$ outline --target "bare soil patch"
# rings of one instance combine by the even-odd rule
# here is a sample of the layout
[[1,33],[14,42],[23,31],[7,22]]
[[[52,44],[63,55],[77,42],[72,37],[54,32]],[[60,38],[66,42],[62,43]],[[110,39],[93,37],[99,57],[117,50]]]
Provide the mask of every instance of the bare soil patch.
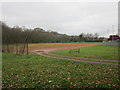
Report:
[[75,48],[84,47],[91,46],[100,45],[100,43],[91,43],[93,44],[89,43],[91,44],[85,43],[51,43],[49,44],[30,44],[29,47],[29,53],[31,53],[31,52],[36,50],[43,51],[47,52],[60,50],[67,49]]

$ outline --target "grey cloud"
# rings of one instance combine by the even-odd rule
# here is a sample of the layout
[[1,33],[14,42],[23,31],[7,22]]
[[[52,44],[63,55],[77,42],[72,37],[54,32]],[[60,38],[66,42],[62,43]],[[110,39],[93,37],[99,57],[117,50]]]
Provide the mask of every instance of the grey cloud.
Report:
[[116,33],[117,31],[117,18],[118,20],[117,11],[117,1],[116,3],[114,2],[93,2],[81,3],[83,2],[77,3],[51,3],[53,2],[47,3],[49,2],[44,3],[36,2],[32,3],[26,2],[28,3],[23,2],[23,3],[14,2],[12,3],[3,3],[3,9],[2,7],[3,13],[3,21],[5,21],[8,25],[13,26],[17,25],[24,26],[29,27],[27,28],[41,27],[47,30],[54,30],[61,33],[65,33],[71,35],[79,35],[81,32],[86,33],[94,33],[96,32],[101,34],[101,36],[103,36],[107,35],[107,28],[110,28],[111,30],[111,26],[114,25],[115,27]]

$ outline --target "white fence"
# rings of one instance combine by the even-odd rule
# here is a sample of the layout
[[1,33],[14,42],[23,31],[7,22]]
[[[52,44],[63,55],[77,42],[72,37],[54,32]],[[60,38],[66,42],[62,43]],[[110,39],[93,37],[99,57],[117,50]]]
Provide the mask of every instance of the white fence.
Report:
[[112,40],[108,41],[103,41],[103,45],[114,46],[120,46],[120,40]]

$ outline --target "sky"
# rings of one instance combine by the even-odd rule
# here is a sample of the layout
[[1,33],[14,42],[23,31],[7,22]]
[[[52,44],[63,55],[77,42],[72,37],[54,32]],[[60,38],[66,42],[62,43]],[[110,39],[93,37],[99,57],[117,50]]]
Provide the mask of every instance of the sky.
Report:
[[118,3],[116,2],[3,2],[2,5],[2,18],[0,18],[0,19],[8,25],[12,27],[15,26],[24,26],[27,28],[34,28],[39,27],[44,29],[47,30],[55,31],[63,34],[72,35],[78,35],[82,33],[97,33],[101,36],[107,36],[111,34],[116,34],[118,30],[117,28],[118,26]]

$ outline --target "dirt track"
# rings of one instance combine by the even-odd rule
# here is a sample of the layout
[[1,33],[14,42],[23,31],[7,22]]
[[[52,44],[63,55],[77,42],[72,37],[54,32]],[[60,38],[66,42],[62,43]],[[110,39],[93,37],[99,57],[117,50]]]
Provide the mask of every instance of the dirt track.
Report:
[[83,47],[91,46],[100,45],[100,43],[89,44],[87,43],[52,43],[48,44],[33,44],[29,45],[29,52],[37,50],[39,50],[43,51],[41,50],[49,52],[50,51],[54,51],[66,49],[76,48]]

